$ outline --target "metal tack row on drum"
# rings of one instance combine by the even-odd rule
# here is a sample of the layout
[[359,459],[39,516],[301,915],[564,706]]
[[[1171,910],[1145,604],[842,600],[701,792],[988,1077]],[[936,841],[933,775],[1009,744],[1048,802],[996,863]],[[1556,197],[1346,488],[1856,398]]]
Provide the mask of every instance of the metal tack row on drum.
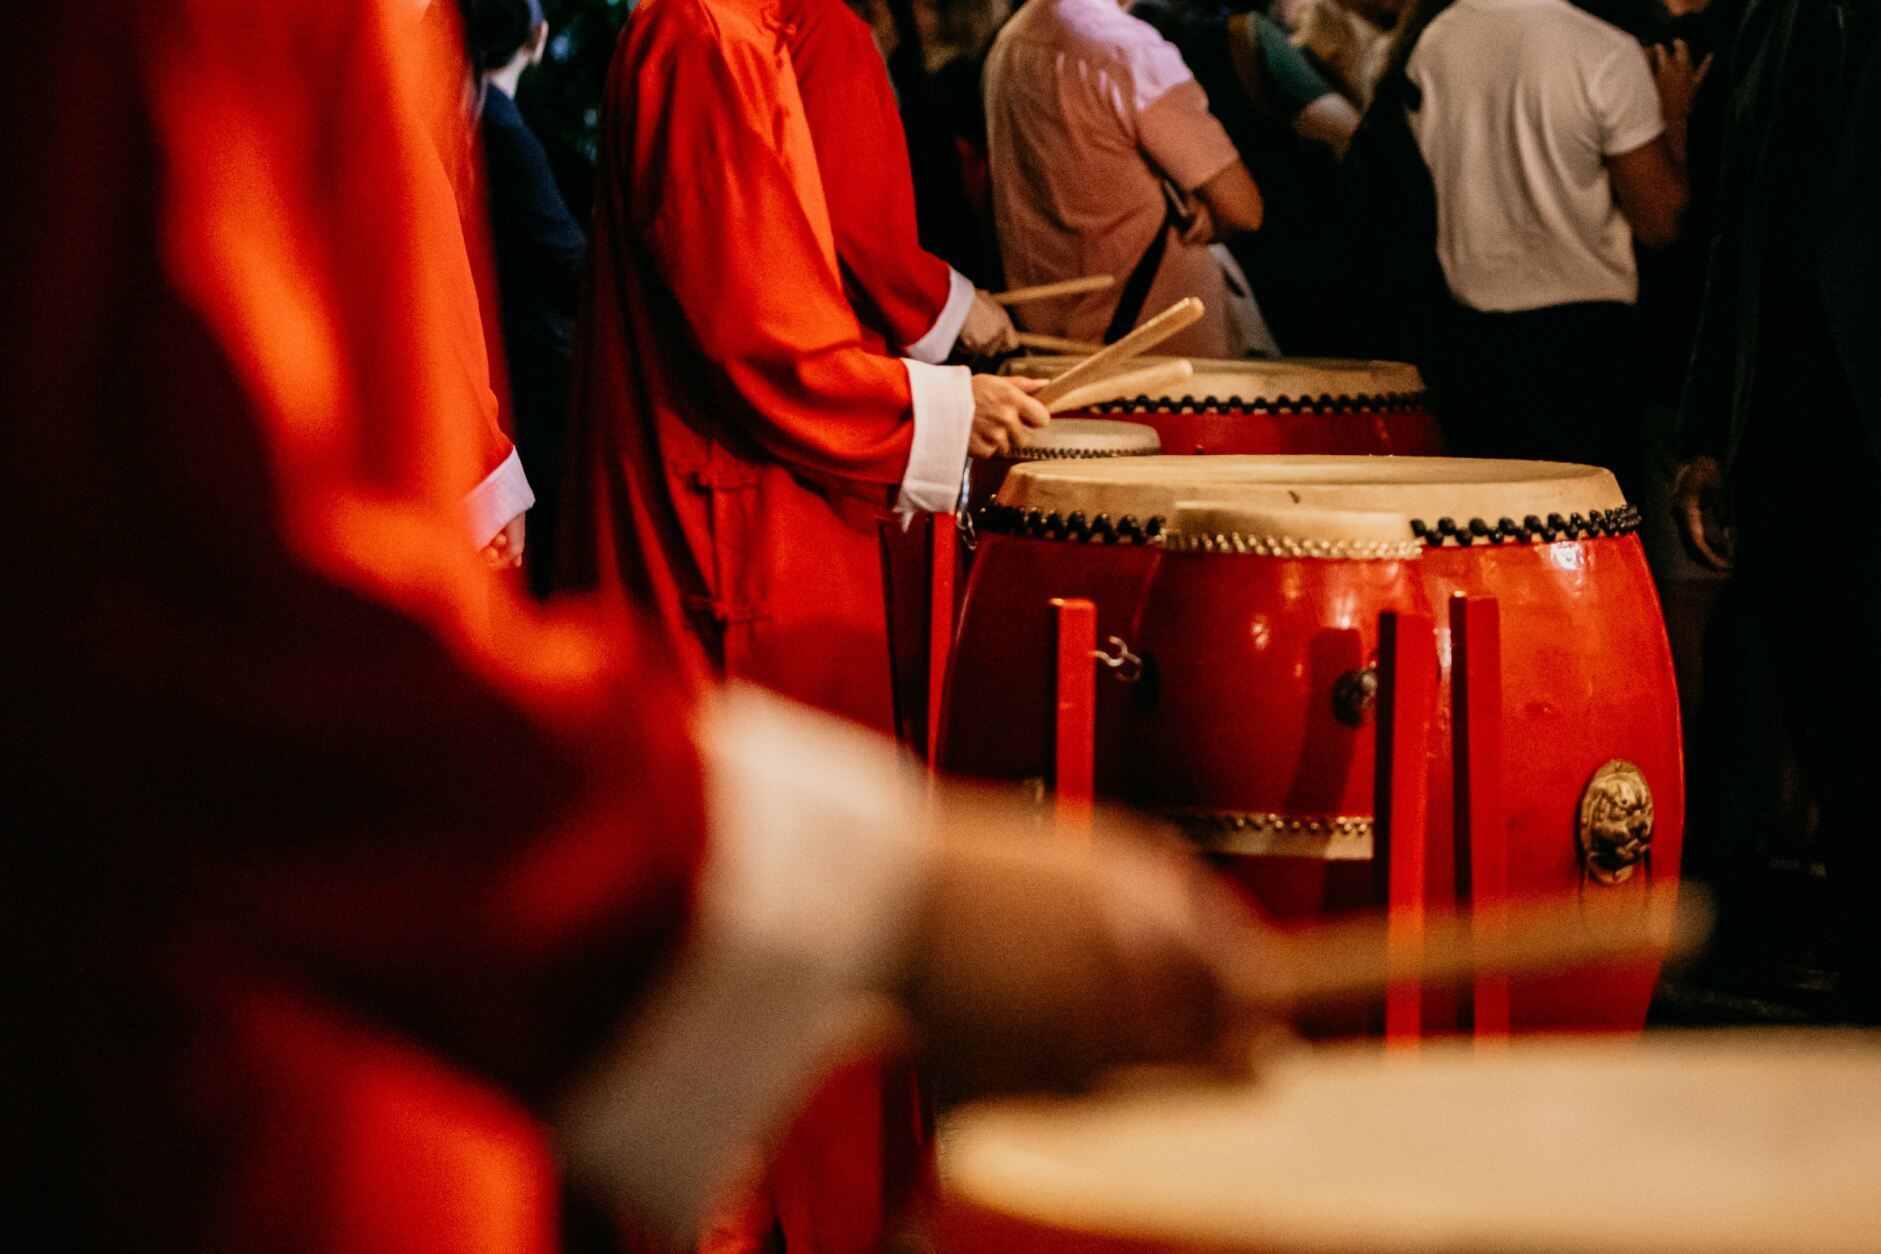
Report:
[[[1439,689],[1428,750],[1429,852],[1425,879],[1436,902],[1466,896],[1455,846],[1452,661],[1445,611],[1454,596],[1496,597],[1500,618],[1500,762],[1507,886],[1513,896],[1581,890],[1589,913],[1637,908],[1650,881],[1677,877],[1683,816],[1682,762],[1671,658],[1630,508],[1607,471],[1584,466],[1439,458],[1143,456],[1017,465],[981,517],[945,695],[938,761],[951,771],[992,778],[1045,779],[1052,759],[1050,597],[1091,599],[1120,678],[1100,681],[1095,766],[1099,791],[1174,817],[1277,914],[1302,916],[1379,904],[1372,866],[1375,728],[1370,701],[1382,610],[1429,614],[1437,626]],[[1515,988],[1510,1013],[1516,1027],[1638,1027],[1656,974],[1639,969]]]

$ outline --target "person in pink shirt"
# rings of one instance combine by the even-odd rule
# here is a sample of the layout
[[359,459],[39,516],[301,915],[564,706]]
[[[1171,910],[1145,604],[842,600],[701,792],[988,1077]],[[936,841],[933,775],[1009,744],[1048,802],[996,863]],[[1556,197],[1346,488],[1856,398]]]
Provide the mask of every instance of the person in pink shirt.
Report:
[[1115,0],[1031,0],[1002,29],[987,58],[985,84],[995,224],[1008,283],[1022,286],[1093,273],[1113,274],[1119,282],[1106,291],[1023,306],[1017,313],[1027,329],[1087,341],[1111,339],[1177,299],[1198,295],[1208,309],[1204,319],[1167,343],[1167,351],[1216,358],[1276,352],[1243,276],[1219,240],[1262,224],[1262,195],[1176,48]]

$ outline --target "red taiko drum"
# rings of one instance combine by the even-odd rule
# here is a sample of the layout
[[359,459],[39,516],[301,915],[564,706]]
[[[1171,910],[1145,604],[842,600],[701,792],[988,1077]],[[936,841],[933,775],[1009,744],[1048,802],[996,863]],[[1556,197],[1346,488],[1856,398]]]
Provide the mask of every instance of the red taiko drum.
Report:
[[1381,611],[1428,611],[1418,565],[1425,549],[1403,514],[1311,508],[1183,503],[1167,524],[1128,644],[1144,662],[1122,735],[1128,796],[1178,820],[1277,916],[1310,918],[1332,905],[1365,905],[1374,898],[1373,853],[1374,737],[1371,715]]
[[[1106,403],[1075,412],[1076,416],[1120,419],[1155,427],[1168,454],[1360,454],[1437,455],[1445,448],[1419,372],[1406,362],[1294,358],[1269,360],[1194,360],[1195,375],[1178,388]],[[1007,370],[1040,378],[1057,375],[1079,360],[1071,357],[1014,358]],[[1150,358],[1130,361],[1131,368],[1161,360]]]
[[[970,571],[946,681],[947,690],[976,694],[969,706],[944,716],[935,759],[947,770],[980,778],[1043,781],[1051,756],[1050,689],[1052,634],[1049,601],[1052,597],[1083,597],[1119,607],[1119,613],[1100,615],[1100,632],[1122,633],[1130,624],[1135,592],[1149,568],[1148,535],[1127,518],[1098,536],[1075,514],[1060,537],[1076,549],[1041,537],[1039,543],[1006,529],[974,535]],[[1092,466],[1153,456],[1159,447],[1155,431],[1137,424],[1095,419],[1062,419],[1029,434],[1026,446],[1009,457],[971,462],[969,496],[981,504],[967,515],[976,522],[1006,515],[989,507],[1011,474],[1061,462]],[[1005,694],[987,702],[979,694]]]
[[1152,426],[1110,419],[1063,417],[1055,419],[1050,426],[1026,431],[1023,444],[1001,457],[970,460],[968,471],[968,498],[970,514],[977,514],[992,504],[1001,485],[1014,466],[1043,461],[1101,459],[1153,455],[1162,451],[1159,436]]
[[[1456,852],[1448,605],[1455,594],[1495,596],[1501,620],[1500,785],[1508,893],[1514,897],[1580,891],[1594,926],[1604,912],[1642,908],[1650,881],[1676,879],[1683,832],[1683,785],[1678,716],[1670,652],[1631,510],[1608,472],[1585,466],[1440,458],[1160,457],[1096,463],[1056,463],[1017,467],[980,523],[981,540],[957,635],[962,652],[997,657],[1006,641],[1005,666],[954,667],[946,696],[942,765],[996,778],[1045,778],[1051,758],[1047,597],[1086,596],[1098,603],[1101,636],[1115,635],[1144,659],[1145,684],[1099,683],[1098,785],[1105,794],[1183,812],[1198,835],[1214,841],[1262,823],[1327,818],[1370,819],[1369,806],[1337,811],[1285,804],[1321,785],[1164,715],[1156,703],[1197,699],[1175,692],[1175,676],[1213,687],[1251,722],[1302,707],[1293,693],[1230,689],[1220,657],[1170,658],[1162,627],[1152,649],[1138,631],[1160,623],[1150,567],[1169,559],[1157,541],[1180,500],[1222,502],[1244,509],[1382,512],[1406,518],[1404,538],[1423,542],[1414,577],[1435,620],[1441,675],[1429,756],[1428,894],[1435,904],[1467,898],[1467,868]],[[1657,973],[1638,965],[1592,977],[1519,983],[1511,995],[1515,1027],[1638,1027]],[[1379,904],[1370,879],[1356,868],[1311,865],[1298,852],[1245,854],[1286,863],[1260,875],[1278,910],[1310,912]],[[1319,659],[1298,658],[1299,676],[1325,685],[1307,702],[1331,705],[1342,671],[1330,651]],[[1148,766],[1211,755],[1221,761],[1176,772]],[[1027,615],[1037,621],[1037,645],[1010,624]],[[1369,755],[1369,723],[1347,748]],[[1203,791],[1240,771],[1240,788]],[[1354,620],[1367,660],[1371,636]],[[1249,796],[1279,797],[1250,808]]]

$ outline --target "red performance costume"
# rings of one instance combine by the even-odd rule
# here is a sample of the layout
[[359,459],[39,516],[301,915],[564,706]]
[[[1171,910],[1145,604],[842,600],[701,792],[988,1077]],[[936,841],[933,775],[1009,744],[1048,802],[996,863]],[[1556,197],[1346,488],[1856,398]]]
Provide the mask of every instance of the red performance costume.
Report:
[[878,728],[889,727],[890,704],[882,587],[873,521],[889,506],[948,511],[957,499],[975,403],[967,370],[880,355],[846,301],[819,163],[778,14],[765,0],[647,0],[627,22],[612,68],[602,126],[590,313],[578,363],[575,456],[588,464],[576,491],[573,578],[620,588],[654,608],[700,672],[745,677]]
[[952,350],[975,304],[973,284],[942,260],[920,248],[909,154],[892,85],[869,26],[841,0],[778,0],[784,35],[816,153],[845,292],[876,346],[926,362],[942,362]]
[[735,695],[702,715],[631,626],[581,612],[542,619],[465,544],[465,485],[486,476],[485,403],[460,357],[478,320],[450,195],[418,118],[424,71],[410,60],[403,0],[126,0],[48,8],[24,32],[4,150],[9,247],[0,263],[0,299],[39,311],[0,342],[16,415],[0,477],[15,516],[13,647],[0,682],[6,757],[32,766],[12,795],[0,940],[16,1020],[0,1047],[16,1188],[9,1233],[29,1248],[519,1252],[553,1247],[556,1191],[541,1115],[557,1110],[563,1163],[675,1232],[693,1222],[729,1146],[753,1136],[825,1038],[835,1003],[885,960],[924,857],[886,834],[913,828],[865,746],[817,756],[837,733]]
[[[701,672],[747,678],[884,731],[891,727],[890,671],[876,521],[890,505],[950,512],[958,497],[974,403],[967,370],[941,366],[976,303],[972,284],[918,247],[906,152],[885,71],[865,24],[832,0],[647,0],[628,21],[612,68],[602,129],[590,313],[577,370],[577,455],[589,465],[575,505],[588,568],[573,573],[651,604]],[[714,1252],[763,1248],[775,1231],[790,1250],[829,1253],[880,1249],[893,1190],[919,1171],[913,1091],[866,1064],[843,1068],[820,1090],[775,1156],[763,1187],[704,1242]]]

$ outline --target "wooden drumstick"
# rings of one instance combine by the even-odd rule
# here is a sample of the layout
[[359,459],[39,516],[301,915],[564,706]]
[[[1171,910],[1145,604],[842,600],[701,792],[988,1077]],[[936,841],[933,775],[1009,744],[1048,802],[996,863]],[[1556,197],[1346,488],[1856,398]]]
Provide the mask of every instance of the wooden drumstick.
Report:
[[1090,275],[1049,283],[1012,289],[991,295],[990,299],[996,304],[1007,306],[1104,290],[1112,286],[1116,280],[1110,275]]
[[1056,353],[1086,355],[1101,351],[1105,346],[1094,342],[1075,340],[1047,334],[1019,331],[1015,333],[1015,342],[1021,347]]
[[1430,913],[1423,918],[1421,944],[1407,948],[1388,945],[1385,918],[1373,917],[1275,934],[1272,947],[1263,947],[1258,970],[1248,969],[1246,992],[1254,1001],[1283,1007],[1377,999],[1391,986],[1414,981],[1430,985],[1464,985],[1480,972],[1502,975],[1540,974],[1603,962],[1662,953],[1668,961],[1688,956],[1700,947],[1710,930],[1714,912],[1706,895],[1685,885],[1674,902],[1670,891],[1658,891],[1633,909],[1591,911],[1579,896],[1508,905],[1493,927],[1478,927],[1468,914]]
[[1137,396],[1186,383],[1193,375],[1193,366],[1187,359],[1173,359],[1109,375],[1063,393],[1047,405],[1048,410],[1054,414],[1119,399]]
[[1033,396],[1048,407],[1061,396],[1114,369],[1188,327],[1202,317],[1206,307],[1200,299],[1192,296],[1179,301],[1115,342],[1086,358],[1051,380]]

